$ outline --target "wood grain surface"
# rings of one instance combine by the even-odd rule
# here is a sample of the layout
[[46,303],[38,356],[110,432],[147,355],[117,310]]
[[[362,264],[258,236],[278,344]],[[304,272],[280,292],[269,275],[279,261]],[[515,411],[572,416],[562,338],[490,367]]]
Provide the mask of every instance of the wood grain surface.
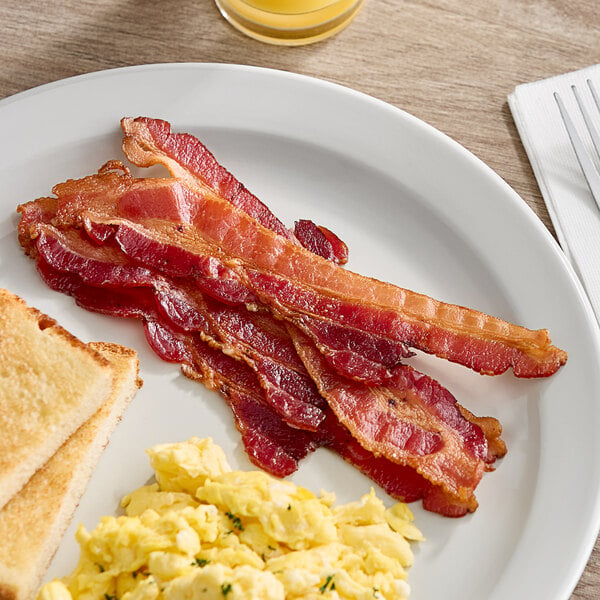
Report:
[[[249,64],[302,73],[349,86],[404,109],[446,133],[478,156],[512,186],[552,232],[552,226],[505,99],[516,85],[600,63],[600,10],[597,0],[367,0],[352,25],[332,39],[309,46],[289,48],[266,45],[243,36],[224,21],[211,0],[55,0],[51,2],[0,0],[0,98],[61,78],[121,66],[165,62],[209,62]],[[600,599],[600,544],[597,544],[572,598],[580,600]]]

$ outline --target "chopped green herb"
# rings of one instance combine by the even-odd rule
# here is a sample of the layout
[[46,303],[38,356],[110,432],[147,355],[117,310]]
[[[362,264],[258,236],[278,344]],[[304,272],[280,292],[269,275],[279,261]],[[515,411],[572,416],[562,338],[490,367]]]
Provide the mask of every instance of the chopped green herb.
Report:
[[101,573],[105,572],[105,568],[103,567],[104,566],[98,563],[95,563]]
[[222,584],[221,587],[222,594],[225,598],[232,590],[232,586],[231,583],[225,583],[227,584]]
[[210,562],[209,560],[201,558],[196,558],[194,562],[191,563],[191,565],[196,566],[203,567]]
[[230,512],[226,512],[227,517],[232,521],[234,528],[239,530],[242,531],[243,527],[240,518]]
[[117,599],[116,595],[110,595],[107,593],[105,593],[104,596],[105,600],[117,600]]
[[291,509],[291,504],[288,504],[287,509],[289,512]]
[[320,593],[324,593],[329,590],[331,590],[329,591],[335,590],[335,584],[333,581],[333,575],[329,575],[326,579],[324,584],[319,588]]

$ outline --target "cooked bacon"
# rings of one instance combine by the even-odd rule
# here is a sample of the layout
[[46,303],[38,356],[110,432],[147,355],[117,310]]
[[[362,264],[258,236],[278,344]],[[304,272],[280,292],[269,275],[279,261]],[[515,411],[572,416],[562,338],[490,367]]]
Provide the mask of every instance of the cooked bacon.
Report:
[[333,233],[308,221],[298,221],[293,235],[192,136],[172,134],[168,123],[147,119],[124,119],[124,148],[135,165],[165,164],[176,179],[135,179],[118,160],[108,164],[96,175],[54,186],[55,198],[44,198],[20,207],[19,240],[51,287],[71,294],[80,305],[102,313],[142,319],[150,346],[164,359],[180,363],[185,374],[220,392],[228,400],[251,461],[275,474],[289,474],[297,468],[299,460],[320,445],[331,448],[397,498],[409,501],[421,498],[425,508],[449,516],[460,516],[477,508],[474,491],[482,475],[506,451],[497,419],[475,417],[437,382],[403,363],[413,348],[457,362],[485,374],[499,374],[511,368],[519,378],[552,375],[566,360],[566,353],[551,344],[547,330],[531,331],[470,309],[450,304],[341,269],[335,262],[345,262],[347,248]]
[[[161,313],[180,329],[200,332],[204,339],[233,355],[246,361],[256,372],[271,406],[284,417],[289,424],[302,429],[315,431],[325,416],[322,410],[323,400],[298,357],[286,330],[267,313],[250,313],[246,309],[227,306],[210,299],[184,281],[175,281],[133,263],[115,248],[107,244],[95,247],[75,230],[59,231],[49,224],[39,223],[36,229],[37,253],[47,266],[59,271],[76,274],[88,285],[123,289],[124,294],[134,295],[134,289],[141,298],[140,286],[151,288]],[[87,301],[84,308],[92,308]]]
[[298,352],[311,376],[339,420],[362,446],[377,456],[382,456],[393,462],[411,467],[429,481],[442,488],[446,495],[466,505],[470,512],[478,506],[473,493],[485,469],[485,461],[496,460],[489,453],[487,440],[481,428],[464,418],[453,396],[438,383],[408,366],[402,365],[395,370],[393,378],[384,386],[373,387],[343,378],[331,369],[307,336],[291,327],[290,331]]
[[413,502],[421,499],[425,509],[447,517],[455,518],[464,516],[470,509],[469,505],[445,494],[442,488],[434,485],[412,468],[393,462],[382,456],[376,456],[358,443],[344,426],[338,421],[333,412],[329,411],[326,419],[319,430],[320,441],[322,445],[330,448],[337,453],[346,461],[379,485],[392,497],[403,502]]
[[197,343],[194,349],[194,365],[183,369],[184,374],[193,379],[198,379],[213,389],[220,391],[227,401],[234,415],[236,426],[242,437],[243,444],[250,459],[254,464],[281,478],[296,471],[300,460],[318,447],[318,443],[311,434],[291,427],[265,402],[262,390],[253,373],[246,365],[203,343]]
[[[406,290],[397,289],[397,298],[393,298],[389,290],[383,288],[388,285],[372,280],[364,282],[364,297],[371,298],[380,290],[386,292],[382,296],[389,304],[376,304],[323,292],[324,282],[312,280],[310,284],[295,282],[281,275],[257,269],[247,269],[246,274],[249,280],[249,286],[262,301],[274,307],[282,317],[299,326],[318,343],[320,338],[304,326],[304,315],[326,316],[341,327],[352,327],[366,333],[401,342],[411,347],[463,365],[483,374],[493,375],[501,374],[511,367],[517,377],[539,377],[552,375],[566,360],[566,353],[551,345],[547,330],[531,331],[473,310],[454,305],[448,305]],[[350,371],[340,371],[351,377],[357,376]],[[343,365],[335,364],[335,368],[340,369]],[[353,274],[347,271],[350,280]],[[387,362],[386,367],[394,367]]]
[[227,401],[234,415],[236,427],[242,435],[242,442],[251,461],[257,466],[277,476],[287,476],[297,469],[299,460],[318,446],[328,447],[379,485],[394,498],[407,503],[422,499],[425,508],[445,516],[456,517],[463,516],[467,511],[467,506],[445,495],[412,468],[394,463],[382,456],[377,457],[360,445],[341,424],[331,410],[326,410],[326,417],[315,434],[307,434],[288,427],[264,401],[261,388],[253,372],[241,363],[211,348],[192,333],[182,331],[167,325],[159,316],[149,288],[106,289],[89,286],[77,275],[57,272],[39,256],[37,262],[39,272],[46,283],[53,289],[70,294],[83,308],[104,314],[141,319],[144,323],[146,337],[151,347],[163,360],[182,364],[182,370],[188,377],[202,382],[210,389],[219,391]]
[[[532,331],[474,310],[441,302],[423,295],[353,273],[317,256],[263,227],[248,215],[216,197],[200,197],[175,180],[147,179],[137,180],[125,175],[111,173],[94,176],[93,183],[88,179],[57,185],[54,192],[58,195],[58,221],[65,226],[86,222],[117,226],[116,237],[123,251],[136,261],[181,276],[191,276],[204,268],[208,256],[216,259],[237,276],[237,280],[245,286],[276,314],[300,326],[304,317],[317,317],[338,325],[353,327],[367,335],[372,334],[460,363],[482,373],[499,374],[511,367],[518,377],[538,377],[551,375],[566,361],[566,353],[552,345],[547,330]],[[150,203],[149,216],[142,213]],[[130,199],[135,196],[134,211]]]
[[202,382],[206,387],[220,392],[232,410],[236,425],[249,458],[257,466],[279,477],[284,477],[296,471],[300,460],[320,445],[310,434],[289,427],[264,400],[263,392],[254,374],[243,362],[237,361],[218,350],[212,348],[194,333],[180,331],[160,319],[151,290],[139,287],[124,289],[96,288],[87,284],[76,274],[58,272],[40,256],[37,261],[38,270],[43,279],[51,288],[73,296],[78,304],[84,308],[107,315],[136,318],[143,321],[147,340],[154,351],[163,360],[182,364],[182,370],[186,376]]
[[403,358],[408,358],[414,355],[402,342],[391,340],[371,332],[366,332],[351,326],[332,322],[328,319],[305,315],[293,319],[294,324],[310,337],[334,369],[351,378],[371,384],[378,384],[383,383],[391,376],[393,368],[400,363]]
[[123,150],[128,159],[137,166],[146,167],[158,164],[164,165],[174,177],[186,182],[188,186],[202,194],[215,194],[241,209],[265,227],[295,243],[299,243],[312,252],[336,263],[343,264],[347,262],[348,252],[346,244],[332,232],[307,220],[299,221],[295,228],[296,235],[292,234],[263,203],[217,161],[213,154],[195,137],[189,134],[173,134],[169,123],[162,120],[140,117],[135,119],[129,118],[122,119],[121,124],[124,133]]
[[35,239],[35,231],[40,223],[50,223],[52,219],[56,216],[57,202],[57,198],[41,198],[19,206],[17,210],[20,214],[20,219],[18,225],[18,239],[20,244],[28,256],[34,259],[37,253]]
[[157,164],[163,164],[175,178],[185,181],[187,185],[203,194],[218,195],[238,207],[266,227],[285,238],[291,239],[291,234],[286,228],[265,205],[246,189],[235,177],[219,164],[212,153],[196,138],[189,134],[172,134],[169,122],[145,118],[123,118],[121,124],[125,135],[122,144],[124,153],[133,164],[143,167],[147,167]]
[[341,264],[346,264],[348,259],[348,249],[346,244],[327,228],[320,226],[309,220],[300,220],[295,223],[294,233],[301,245],[315,254],[321,256],[326,259]]
[[[377,457],[361,446],[340,423],[329,408],[324,407],[326,417],[313,435],[292,429],[267,405],[255,373],[242,363],[210,347],[192,332],[182,330],[166,322],[159,303],[154,302],[160,296],[147,287],[117,288],[99,288],[88,285],[76,274],[58,271],[52,266],[45,262],[44,253],[40,253],[37,260],[38,270],[50,288],[72,295],[80,306],[92,311],[123,317],[134,317],[143,320],[148,343],[163,360],[181,363],[183,372],[189,377],[202,381],[207,387],[221,392],[233,411],[237,428],[241,433],[246,451],[254,464],[278,476],[284,476],[295,471],[301,458],[318,446],[327,446],[370,478],[394,498],[408,502],[422,499],[425,508],[446,516],[458,517],[467,513],[468,505],[441,492],[412,468],[392,462],[381,456]],[[274,328],[282,335],[281,326],[265,316],[265,331]],[[259,339],[265,334],[258,331],[251,339]],[[280,346],[271,341],[273,351]]]
[[268,313],[262,311],[250,312],[244,308],[236,308],[219,303],[176,281],[175,285],[165,284],[162,290],[158,290],[157,299],[162,310],[169,320],[184,329],[196,329],[196,320],[203,319],[207,321],[210,338],[227,352],[243,358],[255,372],[264,390],[268,402],[290,425],[306,430],[315,431],[324,417],[323,409],[324,403],[315,385],[297,355],[286,329]]

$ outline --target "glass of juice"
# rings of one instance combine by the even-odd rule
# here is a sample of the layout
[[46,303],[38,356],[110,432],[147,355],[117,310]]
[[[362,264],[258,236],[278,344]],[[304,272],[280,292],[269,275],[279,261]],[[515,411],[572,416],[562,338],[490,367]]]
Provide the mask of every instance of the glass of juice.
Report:
[[250,37],[266,42],[281,45],[302,45],[322,40],[335,34],[349,24],[360,8],[364,0],[215,0],[217,6],[224,17],[235,27]]

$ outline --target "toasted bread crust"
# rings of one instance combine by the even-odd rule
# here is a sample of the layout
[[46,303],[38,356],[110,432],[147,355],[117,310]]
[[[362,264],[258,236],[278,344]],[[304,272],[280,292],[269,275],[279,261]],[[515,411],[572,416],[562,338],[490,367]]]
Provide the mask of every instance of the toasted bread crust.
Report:
[[112,392],[108,401],[61,446],[55,454],[0,511],[0,600],[31,600],[35,594],[101,454],[111,434],[129,403],[141,385],[138,373],[139,365],[136,353],[132,350],[115,344],[91,343],[89,348],[98,353],[108,362],[112,375]]
[[14,585],[6,584],[0,582],[0,599],[5,600],[17,600],[17,589]]

